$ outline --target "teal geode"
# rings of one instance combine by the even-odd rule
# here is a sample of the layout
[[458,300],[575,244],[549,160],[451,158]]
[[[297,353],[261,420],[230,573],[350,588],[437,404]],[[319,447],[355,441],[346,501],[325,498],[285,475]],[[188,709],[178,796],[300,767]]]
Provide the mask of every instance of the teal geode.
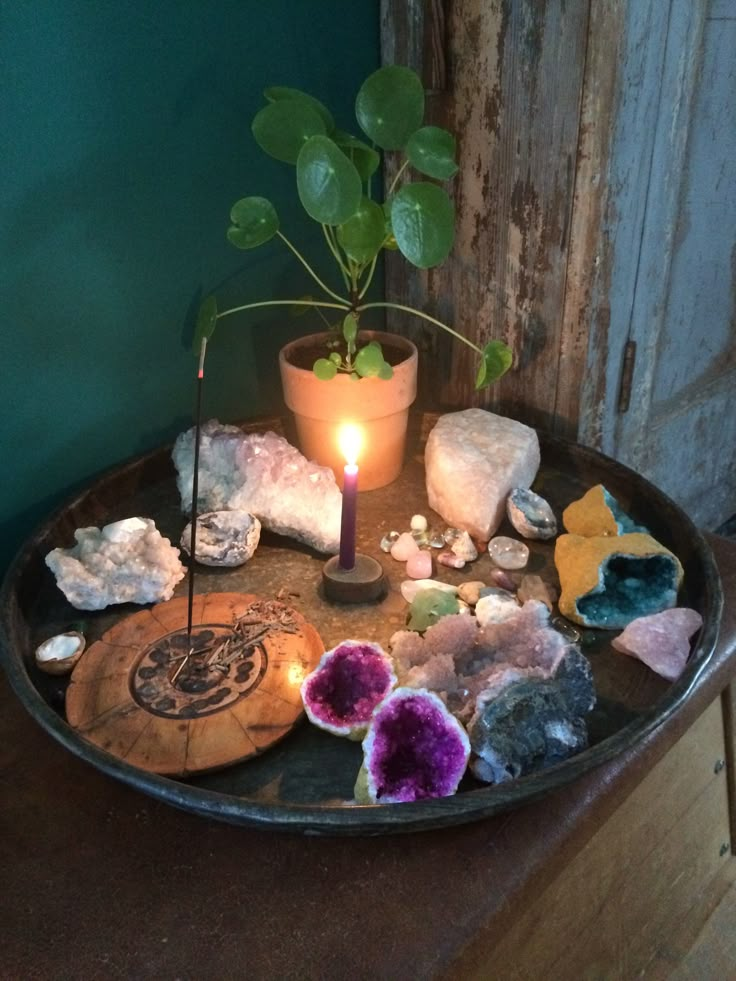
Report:
[[648,529],[635,523],[623,509],[618,502],[601,483],[591,488],[578,500],[571,503],[563,512],[563,524],[568,533],[588,537],[620,535],[638,532],[648,534]]
[[678,590],[683,578],[683,569],[677,557],[649,535],[636,532],[617,536],[607,535],[588,537],[568,534],[560,536],[556,543],[554,558],[561,584],[559,610],[565,617],[584,626],[608,629],[622,629],[636,618],[660,612],[676,605]]

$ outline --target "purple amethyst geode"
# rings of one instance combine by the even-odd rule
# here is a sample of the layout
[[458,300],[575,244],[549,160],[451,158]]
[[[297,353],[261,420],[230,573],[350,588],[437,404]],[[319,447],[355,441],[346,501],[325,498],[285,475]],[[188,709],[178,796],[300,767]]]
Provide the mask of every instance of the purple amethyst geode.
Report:
[[424,689],[397,688],[376,709],[363,745],[364,761],[355,788],[357,803],[401,803],[453,795],[466,769],[470,752],[470,743],[464,728],[450,713],[437,695]]
[[303,680],[301,687],[302,701],[310,721],[319,727],[334,734],[356,740],[363,738],[374,710],[396,684],[397,679],[394,673],[391,660],[378,644],[366,641],[346,640],[323,655],[316,669]]

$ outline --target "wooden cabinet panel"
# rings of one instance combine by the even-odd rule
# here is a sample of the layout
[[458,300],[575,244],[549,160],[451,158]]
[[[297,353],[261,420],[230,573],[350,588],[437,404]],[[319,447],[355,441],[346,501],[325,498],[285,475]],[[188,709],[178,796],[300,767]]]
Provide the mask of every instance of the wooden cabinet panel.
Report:
[[724,758],[724,733],[721,700],[717,698],[534,904],[525,910],[499,945],[484,948],[483,939],[472,945],[450,975],[457,978],[520,979],[621,978],[667,978],[670,966],[677,964],[732,881],[736,878],[736,862],[727,846],[729,839],[728,793],[725,769],[714,764]]

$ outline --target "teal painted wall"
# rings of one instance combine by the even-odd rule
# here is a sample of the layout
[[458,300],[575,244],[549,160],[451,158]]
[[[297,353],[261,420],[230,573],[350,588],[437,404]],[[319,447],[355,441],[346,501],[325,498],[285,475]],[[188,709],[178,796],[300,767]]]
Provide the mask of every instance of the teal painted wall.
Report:
[[[266,159],[251,138],[249,126],[266,84],[304,87],[333,106],[340,126],[351,126],[354,95],[362,79],[379,65],[379,1],[330,0],[126,0],[36,0],[32,3],[4,4],[0,14],[0,119],[2,123],[0,257],[3,373],[0,436],[5,473],[0,494],[0,570],[44,514],[99,471],[173,437],[190,423],[194,394],[194,363],[188,348],[199,296],[216,288],[225,303],[308,291],[308,285],[284,247],[272,243],[253,253],[238,252],[225,241],[229,208],[237,198],[256,192],[275,198],[286,233],[304,249],[321,242],[299,208],[290,167]],[[302,322],[253,315],[247,320],[224,322],[209,354],[205,414],[230,421],[279,406],[275,353],[284,339],[303,329]]]

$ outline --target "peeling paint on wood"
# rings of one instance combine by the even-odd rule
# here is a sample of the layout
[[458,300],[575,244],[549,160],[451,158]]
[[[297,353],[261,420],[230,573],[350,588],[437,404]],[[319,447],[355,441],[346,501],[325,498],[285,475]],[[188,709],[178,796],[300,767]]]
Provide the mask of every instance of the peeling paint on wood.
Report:
[[[424,373],[431,372],[426,388],[442,406],[479,405],[514,414],[525,421],[561,432],[571,421],[554,417],[558,388],[579,385],[579,378],[558,375],[563,322],[565,282],[572,214],[581,92],[586,50],[589,0],[570,0],[566,3],[519,0],[457,0],[445,8],[449,90],[428,100],[431,122],[451,128],[458,138],[460,170],[452,188],[457,212],[455,249],[449,261],[431,273],[413,272],[389,256],[387,263],[387,291],[390,297],[450,318],[456,328],[481,346],[492,338],[503,338],[514,350],[515,366],[510,375],[488,392],[477,395],[473,389],[475,363],[471,352],[406,319],[392,321],[426,352]],[[424,3],[383,0],[384,60],[410,64],[421,72]],[[560,404],[574,410],[576,397],[562,397]]]

